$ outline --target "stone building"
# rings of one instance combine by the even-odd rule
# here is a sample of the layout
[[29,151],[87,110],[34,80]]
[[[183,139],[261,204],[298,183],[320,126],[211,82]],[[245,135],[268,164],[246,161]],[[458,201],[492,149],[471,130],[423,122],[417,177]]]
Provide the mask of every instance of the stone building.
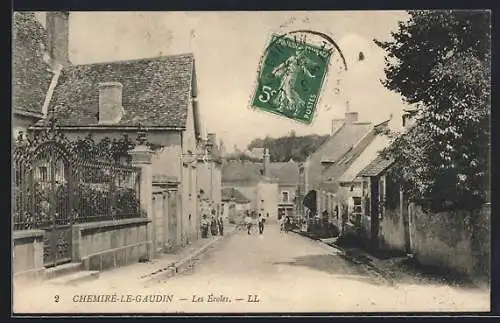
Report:
[[293,213],[295,194],[298,183],[298,166],[296,162],[292,160],[285,162],[271,162],[269,150],[265,148],[262,162],[238,161],[231,160],[223,165],[222,174],[222,184],[223,188],[235,188],[251,200],[251,208],[256,212],[261,213],[265,216],[269,215],[269,220],[274,221],[278,219],[279,215],[285,212]]
[[[75,65],[67,64],[58,65],[61,69],[52,83],[46,104],[49,117],[54,118],[58,129],[62,131],[70,138],[84,137],[91,133],[97,141],[104,138],[119,139],[125,134],[134,139],[139,130],[147,132],[147,141],[156,147],[152,162],[152,174],[154,185],[175,188],[169,196],[173,203],[168,203],[178,218],[175,229],[171,232],[177,244],[183,245],[199,237],[199,206],[197,190],[197,148],[201,139],[199,108],[197,98],[197,88],[194,56],[190,54],[183,54],[139,59]],[[68,21],[67,16],[62,15],[52,24],[48,21],[49,42],[55,47],[51,52],[63,57],[67,57],[68,47]],[[31,128],[35,131],[48,127],[48,119],[42,119]]]
[[341,162],[338,160],[350,152],[355,153],[354,147],[359,147],[358,142],[362,140],[372,129],[372,124],[368,122],[358,122],[358,112],[345,112],[345,119],[337,119],[332,122],[332,132],[330,137],[313,153],[299,167],[299,178],[298,195],[296,199],[296,205],[297,213],[302,216],[306,216],[306,210],[310,210],[314,214],[320,214],[327,204],[329,209],[333,204],[337,184],[336,180],[350,164],[354,158],[347,158]]

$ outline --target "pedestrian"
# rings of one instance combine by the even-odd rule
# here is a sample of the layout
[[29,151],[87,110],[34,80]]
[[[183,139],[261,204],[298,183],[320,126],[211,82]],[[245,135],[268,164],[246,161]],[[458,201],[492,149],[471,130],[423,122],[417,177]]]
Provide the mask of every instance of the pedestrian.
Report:
[[201,232],[202,238],[207,238],[208,236],[209,224],[206,213],[202,216],[201,225]]
[[224,232],[224,227],[223,218],[221,214],[218,218],[218,223],[219,233],[222,237]]
[[259,213],[258,221],[259,233],[259,234],[263,234],[264,228],[264,222],[265,220],[261,213]]
[[252,223],[252,219],[248,214],[245,218],[245,223],[247,227],[247,232],[249,236],[251,233]]
[[285,215],[284,228],[285,233],[289,233],[288,232],[290,228],[290,219],[288,215],[286,217]]
[[217,222],[214,215],[213,217],[212,215],[211,224],[211,232],[212,236],[216,236],[218,233],[218,227]]

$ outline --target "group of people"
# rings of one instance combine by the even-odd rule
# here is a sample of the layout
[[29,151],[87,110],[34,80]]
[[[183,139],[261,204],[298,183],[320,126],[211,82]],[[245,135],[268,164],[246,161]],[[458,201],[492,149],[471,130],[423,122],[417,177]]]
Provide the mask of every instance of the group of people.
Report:
[[209,233],[213,236],[221,235],[221,237],[224,233],[224,224],[223,219],[221,215],[217,216],[213,210],[212,213],[210,220],[206,214],[203,215],[201,221],[201,234],[202,238],[208,238]]
[[[247,232],[249,236],[250,235],[253,224],[253,220],[249,213],[247,211],[245,219],[245,224],[247,228]],[[265,220],[264,216],[260,213],[258,215],[257,222],[259,231],[260,232],[258,233],[262,235],[264,231],[264,226]]]

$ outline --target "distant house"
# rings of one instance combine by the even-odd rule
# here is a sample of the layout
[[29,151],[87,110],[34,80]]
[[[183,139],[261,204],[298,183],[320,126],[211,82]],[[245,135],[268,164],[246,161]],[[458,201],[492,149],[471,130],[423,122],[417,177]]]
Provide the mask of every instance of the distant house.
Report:
[[238,190],[234,188],[224,188],[221,192],[222,206],[221,213],[224,218],[229,219],[234,219],[238,215],[243,215],[244,212],[248,210],[249,212],[251,209],[251,200]]
[[[399,199],[399,188],[388,180],[387,171],[394,162],[392,159],[386,159],[381,156],[378,156],[373,160],[358,174],[358,178],[362,178],[363,182],[363,187],[362,196],[364,203],[364,208],[360,224],[362,228],[361,232],[367,240],[375,245],[379,244],[380,240],[386,240],[391,248],[405,250],[405,238],[401,221],[386,221],[387,217],[383,215],[387,212],[395,212],[400,213],[400,210],[394,210],[387,207],[386,203],[387,195],[392,199]],[[387,226],[391,227],[390,233],[387,237]],[[381,234],[386,235],[385,239],[379,239]]]
[[222,173],[222,182],[223,188],[235,188],[241,192],[251,200],[251,209],[261,213],[265,216],[269,213],[270,220],[277,220],[284,212],[292,213],[294,208],[294,203],[298,182],[298,165],[295,161],[291,160],[287,162],[270,162],[270,154],[268,149],[265,148],[263,162],[235,161],[229,161],[223,166]]
[[[361,233],[368,243],[379,247],[402,251],[410,252],[410,245],[408,215],[408,201],[403,198],[403,192],[387,172],[393,166],[395,161],[391,159],[387,159],[379,155],[372,154],[371,161],[357,174],[357,178],[362,180],[362,190],[363,210],[359,225],[361,226]],[[403,129],[401,135],[411,130],[415,124],[414,116],[417,110],[415,109],[405,109],[404,112],[402,122]]]
[[[47,12],[47,18],[46,29],[38,22],[33,13],[23,12],[15,12],[13,16],[13,54],[12,107],[13,115],[12,122],[13,136],[15,140],[20,132],[25,132],[33,124],[45,117],[47,105],[53,90],[52,84],[57,81],[59,68],[69,64],[69,59],[65,50],[59,52],[58,48],[67,46],[64,36],[68,34],[68,26],[69,12]],[[43,37],[47,31],[48,37]]]
[[[333,169],[325,170],[326,178],[325,184],[331,184],[329,192],[335,192],[335,204],[340,204],[347,207],[348,215],[348,224],[357,225],[366,211],[366,204],[363,198],[363,190],[367,183],[358,174],[374,160],[376,159],[380,151],[389,146],[391,139],[387,133],[389,120],[377,125],[350,151],[340,158],[338,164],[348,163],[348,168],[340,167],[344,170],[341,175],[337,177],[332,181],[330,175],[339,171],[334,165],[329,166]],[[326,190],[328,185],[325,185]]]
[[279,196],[278,209],[278,220],[284,215],[288,215],[292,216],[294,214],[295,206],[295,201],[299,179],[299,169],[298,164],[292,158],[287,162],[278,162],[270,164],[271,170],[271,176],[278,179]]
[[353,151],[354,147],[366,136],[369,134],[373,127],[371,123],[367,122],[358,122],[358,112],[345,112],[345,119],[335,119],[332,123],[332,134],[325,142],[300,165],[299,170],[300,175],[299,179],[298,194],[295,202],[297,211],[299,215],[304,216],[307,209],[317,214],[324,209],[333,209],[334,195],[338,186],[336,180],[350,164],[354,160],[349,158],[344,161],[340,162],[340,159],[348,153]]
[[[48,115],[56,121],[56,126],[70,138],[84,137],[91,133],[97,141],[104,138],[119,139],[125,134],[134,139],[140,129],[146,131],[148,142],[158,147],[152,161],[153,181],[155,185],[176,185],[179,189],[169,195],[172,210],[169,214],[176,214],[178,227],[176,241],[180,244],[184,244],[199,237],[199,207],[197,190],[196,153],[201,138],[196,85],[195,60],[192,54],[184,54],[149,58],[88,64],[63,66],[52,86],[53,92],[47,104]],[[58,28],[52,29],[61,47],[58,52],[67,52],[67,33],[57,33]],[[30,128],[35,131],[47,128],[49,124],[47,119],[42,119]],[[67,28],[67,20],[61,20],[59,28]]]

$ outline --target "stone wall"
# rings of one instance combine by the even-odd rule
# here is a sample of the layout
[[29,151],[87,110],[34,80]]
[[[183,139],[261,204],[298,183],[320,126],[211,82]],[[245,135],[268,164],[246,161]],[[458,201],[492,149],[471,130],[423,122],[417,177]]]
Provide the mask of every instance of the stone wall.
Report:
[[43,264],[43,246],[44,230],[26,230],[24,231],[13,231],[13,253],[12,270],[13,274],[16,279],[21,278],[37,278],[42,274],[44,269]]
[[79,224],[73,225],[73,257],[74,261],[82,261],[83,267],[87,270],[103,270],[117,267],[136,262],[142,259],[149,259],[153,245],[147,229],[150,220],[142,218],[113,221],[107,221]]
[[403,221],[401,213],[399,209],[394,210],[392,209],[385,209],[383,216],[380,222],[380,229],[379,233],[381,248],[386,249],[394,250],[405,251],[405,237],[404,230]]
[[409,204],[411,248],[416,258],[421,264],[446,268],[455,273],[470,275],[489,275],[490,253],[490,205],[485,205],[482,209],[471,212],[462,210],[451,212],[429,213],[423,211],[419,205]]

